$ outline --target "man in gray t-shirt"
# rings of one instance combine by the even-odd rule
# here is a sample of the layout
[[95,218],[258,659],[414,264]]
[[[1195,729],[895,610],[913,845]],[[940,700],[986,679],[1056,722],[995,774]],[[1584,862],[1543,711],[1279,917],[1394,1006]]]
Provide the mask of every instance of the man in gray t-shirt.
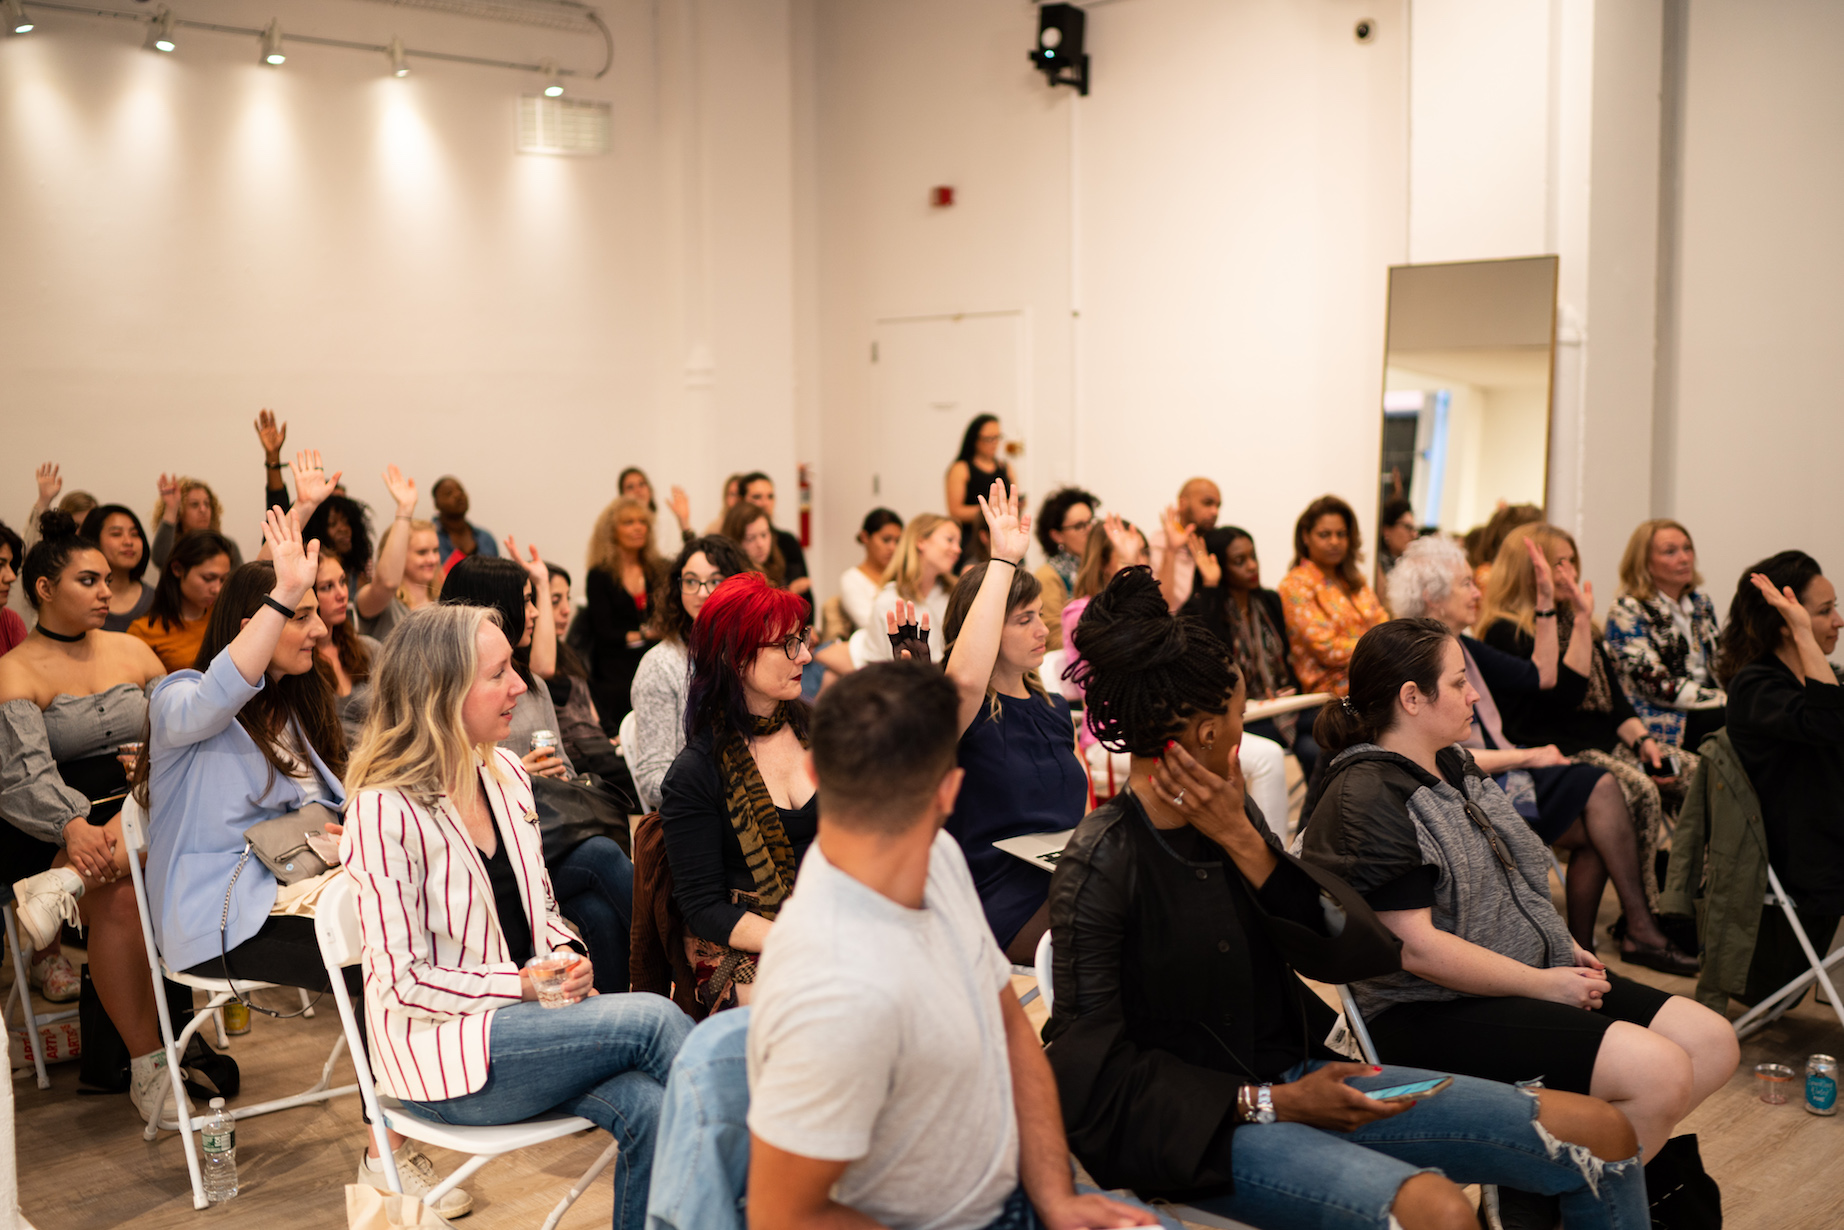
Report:
[[958,691],[938,670],[907,662],[875,665],[839,681],[822,697],[813,717],[812,746],[820,800],[819,833],[800,870],[794,893],[773,922],[754,988],[748,1034],[749,1220],[755,1230],[813,1224],[846,1208],[893,1230],[984,1230],[1005,1217],[1007,1224],[1080,1227],[1159,1225],[1150,1211],[1097,1194],[1075,1192],[1054,1080],[1038,1039],[1010,987],[1010,968],[991,935],[960,848],[941,828],[953,806],[962,773],[955,765]]

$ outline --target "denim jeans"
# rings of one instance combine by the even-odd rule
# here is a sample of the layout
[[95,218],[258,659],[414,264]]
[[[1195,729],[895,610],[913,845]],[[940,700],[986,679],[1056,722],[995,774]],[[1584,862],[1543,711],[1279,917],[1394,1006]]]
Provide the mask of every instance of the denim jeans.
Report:
[[[667,1084],[661,1113],[646,1230],[744,1230],[750,1146],[746,1047],[750,1010],[744,1007],[718,1013],[697,1026],[680,1050]],[[1021,1186],[987,1230],[1041,1230],[1042,1225]],[[1160,1226],[1180,1230],[1176,1222],[1160,1214]],[[1131,1197],[1116,1197],[1141,1208]],[[1084,1185],[1079,1190],[1092,1193],[1098,1189]]]
[[645,993],[594,996],[560,1009],[547,1009],[532,1001],[495,1010],[489,1037],[489,1069],[486,1083],[472,1094],[436,1102],[404,1102],[411,1112],[449,1125],[484,1126],[514,1123],[551,1111],[583,1116],[614,1135],[620,1147],[613,1175],[615,1230],[641,1230],[645,1223],[645,1197],[650,1184],[661,1101],[671,1065],[693,1024],[678,1007],[662,997]]
[[612,838],[598,835],[582,842],[548,870],[561,913],[581,931],[594,969],[594,988],[604,996],[629,990],[629,944],[633,889],[633,864]]
[[[1403,1113],[1345,1133],[1290,1123],[1243,1126],[1234,1133],[1232,1155],[1233,1195],[1193,1201],[1197,1207],[1271,1230],[1383,1230],[1401,1184],[1418,1173],[1435,1170],[1458,1184],[1499,1184],[1523,1191],[1560,1196],[1564,1223],[1572,1230],[1647,1230],[1651,1221],[1639,1158],[1603,1163],[1583,1147],[1559,1142],[1535,1122],[1541,1092],[1457,1075],[1449,1089]],[[1384,1065],[1382,1074],[1350,1080],[1359,1089],[1374,1089],[1443,1075],[1417,1069]],[[1315,1061],[1295,1067],[1283,1078],[1289,1082],[1322,1065]]]

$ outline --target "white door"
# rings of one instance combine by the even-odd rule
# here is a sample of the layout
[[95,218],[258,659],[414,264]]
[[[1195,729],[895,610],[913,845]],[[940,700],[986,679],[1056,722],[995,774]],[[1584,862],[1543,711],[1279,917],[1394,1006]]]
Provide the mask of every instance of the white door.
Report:
[[[1025,438],[1029,431],[1024,320],[1021,312],[997,312],[880,320],[875,325],[873,355],[877,418],[869,496],[873,504],[891,507],[907,520],[920,511],[944,512],[945,472],[956,458],[965,429],[973,417],[986,412],[999,417],[1008,445]],[[1026,455],[1005,454],[1020,482],[1027,482]]]

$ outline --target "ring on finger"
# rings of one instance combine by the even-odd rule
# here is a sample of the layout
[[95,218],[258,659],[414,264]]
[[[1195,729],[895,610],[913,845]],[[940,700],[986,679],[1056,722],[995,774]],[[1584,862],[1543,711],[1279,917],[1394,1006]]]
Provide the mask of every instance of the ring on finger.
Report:
[[1177,795],[1173,797],[1172,801],[1173,805],[1181,805],[1183,801],[1186,792],[1186,788],[1181,787]]

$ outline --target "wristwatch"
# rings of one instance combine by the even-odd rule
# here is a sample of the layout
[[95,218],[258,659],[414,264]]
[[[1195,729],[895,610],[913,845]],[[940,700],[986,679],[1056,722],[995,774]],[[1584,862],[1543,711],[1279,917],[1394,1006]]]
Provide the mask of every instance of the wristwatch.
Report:
[[1272,1084],[1265,1083],[1257,1085],[1242,1085],[1239,1090],[1239,1116],[1244,1123],[1271,1124],[1277,1121],[1271,1094]]

